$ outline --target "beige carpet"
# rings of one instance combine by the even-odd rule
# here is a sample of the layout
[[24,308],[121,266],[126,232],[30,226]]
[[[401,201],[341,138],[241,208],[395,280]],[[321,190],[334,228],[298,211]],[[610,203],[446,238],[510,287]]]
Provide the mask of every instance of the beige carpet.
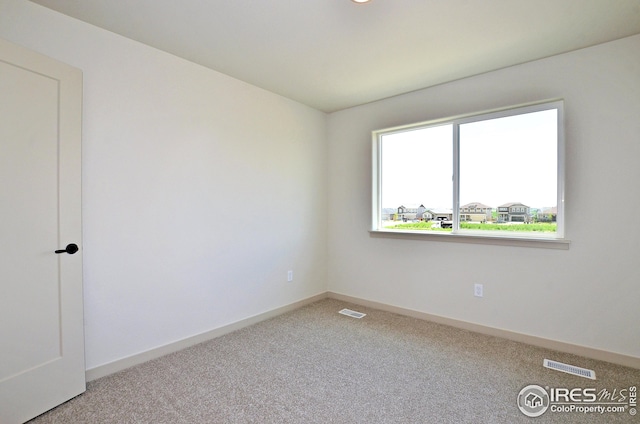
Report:
[[[590,414],[546,412],[538,418],[525,417],[517,407],[517,398],[521,388],[531,384],[554,388],[591,388],[627,391],[630,386],[640,387],[640,370],[623,367],[547,350],[398,315],[327,299],[275,318],[196,346],[91,382],[86,393],[31,421],[35,424],[54,423],[524,423],[595,423],[640,422],[640,417],[625,413]],[[544,368],[542,364],[545,357],[596,371],[596,381]],[[343,307],[367,313],[366,317],[357,319],[338,314]]]

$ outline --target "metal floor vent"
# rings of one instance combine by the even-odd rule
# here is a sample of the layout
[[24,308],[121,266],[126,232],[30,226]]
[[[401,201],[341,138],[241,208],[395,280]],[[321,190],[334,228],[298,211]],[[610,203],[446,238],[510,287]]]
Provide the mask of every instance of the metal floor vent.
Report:
[[358,318],[358,319],[362,318],[367,315],[366,314],[348,309],[343,309],[338,312],[341,314],[346,315],[354,318]]
[[556,370],[574,375],[596,380],[595,371],[555,361],[546,359],[544,359],[543,366],[547,368]]

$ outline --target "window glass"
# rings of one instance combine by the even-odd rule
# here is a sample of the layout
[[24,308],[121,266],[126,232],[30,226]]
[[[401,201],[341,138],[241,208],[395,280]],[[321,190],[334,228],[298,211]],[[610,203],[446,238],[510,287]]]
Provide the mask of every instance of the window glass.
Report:
[[[385,224],[393,225],[394,221],[415,221],[417,210],[421,205],[429,205],[431,210],[450,210],[452,206],[452,150],[451,125],[428,127],[383,135],[380,141],[382,173],[381,171],[381,201]],[[403,216],[395,218],[391,212],[401,207],[407,208]]]
[[562,102],[558,101],[472,115],[374,132],[374,162],[373,229],[383,231],[414,231],[501,236],[563,238],[563,172]]
[[[556,109],[547,110],[461,124],[459,139],[459,174],[460,200],[461,204],[477,202],[494,208],[503,205],[511,205],[511,212],[498,221],[503,224],[518,222],[519,230],[526,231],[533,230],[520,224],[537,224],[537,219],[530,211],[557,209],[557,155],[558,113]],[[551,223],[544,227],[545,231],[555,233],[557,224]],[[464,225],[465,229],[482,229],[483,225]],[[477,217],[469,222],[482,223],[481,216]],[[493,219],[487,219],[488,223],[493,223]]]

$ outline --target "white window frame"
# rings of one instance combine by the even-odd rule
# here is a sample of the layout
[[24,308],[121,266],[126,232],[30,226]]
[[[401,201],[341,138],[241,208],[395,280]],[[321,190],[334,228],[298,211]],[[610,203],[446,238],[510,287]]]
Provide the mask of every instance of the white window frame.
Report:
[[[564,101],[559,99],[545,101],[462,115],[373,131],[372,136],[373,147],[372,152],[372,226],[370,232],[373,237],[407,238],[470,243],[492,244],[561,249],[568,249],[570,242],[565,236],[565,148],[564,125]],[[460,230],[459,173],[459,127],[463,124],[541,111],[556,109],[558,122],[557,157],[557,231],[552,234],[540,234],[529,232],[510,234],[494,231]],[[383,229],[382,224],[381,185],[381,156],[382,136],[421,128],[451,124],[453,129],[453,227],[450,233],[409,230]]]

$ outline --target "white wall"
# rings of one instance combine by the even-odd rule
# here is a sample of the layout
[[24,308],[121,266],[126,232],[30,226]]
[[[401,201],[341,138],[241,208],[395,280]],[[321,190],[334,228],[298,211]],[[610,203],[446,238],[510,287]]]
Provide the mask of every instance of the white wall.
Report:
[[[640,209],[640,135],[640,36],[498,71],[327,115],[180,59],[21,0],[0,0],[0,36],[78,67],[84,71],[83,203],[84,221],[86,350],[89,369],[231,323],[329,290],[369,300],[530,335],[640,357],[639,270],[635,267],[640,250],[640,228],[632,215]],[[567,122],[567,237],[573,240],[569,251],[377,238],[370,238],[371,130],[554,97],[564,97]],[[476,281],[485,284],[485,298],[473,298],[472,286]],[[295,270],[295,284],[286,283],[286,270]]]
[[[329,290],[345,295],[486,326],[640,358],[640,273],[638,265],[640,258],[640,93],[640,35],[630,38],[481,75],[331,114],[328,121],[329,163]],[[569,251],[370,237],[371,171],[371,130],[557,97],[565,99],[566,127],[566,235],[571,244]],[[484,283],[484,299],[473,298],[473,283]]]
[[[0,0],[0,37],[71,64],[84,72],[83,188],[86,357],[88,369],[142,352],[313,296],[326,291],[326,173],[325,114],[221,74],[59,14],[24,0]],[[294,283],[286,283],[288,269],[294,270]]]

